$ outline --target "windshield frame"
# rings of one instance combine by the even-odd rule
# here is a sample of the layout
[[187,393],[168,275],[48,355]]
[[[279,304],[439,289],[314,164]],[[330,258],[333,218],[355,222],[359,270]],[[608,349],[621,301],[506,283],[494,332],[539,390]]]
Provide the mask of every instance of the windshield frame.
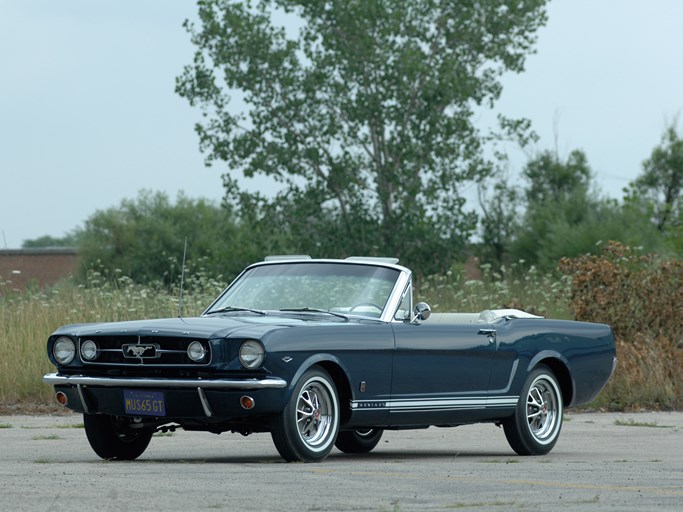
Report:
[[[365,260],[361,261],[329,259],[297,259],[293,260],[265,261],[253,264],[244,269],[232,283],[208,306],[201,316],[214,313],[226,304],[222,304],[226,295],[243,284],[242,280],[246,274],[250,274],[254,268],[266,266],[286,266],[308,264],[325,264],[354,265],[366,267],[377,267],[391,269],[398,271],[397,276],[383,309],[379,317],[363,314],[363,312],[343,311],[337,312],[350,317],[363,318],[390,322],[394,321],[394,315],[399,306],[406,287],[411,281],[411,272],[406,268],[397,264],[380,261]],[[266,310],[285,315],[289,312],[276,310]],[[236,304],[229,304],[234,307],[244,307],[244,305]]]

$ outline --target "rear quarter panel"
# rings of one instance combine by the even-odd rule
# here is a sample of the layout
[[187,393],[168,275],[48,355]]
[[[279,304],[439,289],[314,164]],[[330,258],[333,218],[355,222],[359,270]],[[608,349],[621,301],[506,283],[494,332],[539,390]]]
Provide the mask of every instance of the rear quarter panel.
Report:
[[528,319],[501,320],[496,326],[497,334],[498,352],[492,374],[491,388],[495,390],[510,373],[514,361],[519,360],[511,388],[514,393],[519,393],[528,373],[541,363],[550,361],[554,364],[558,362],[566,367],[569,379],[565,389],[565,406],[575,406],[590,402],[602,389],[611,375],[613,368],[615,353],[614,339],[610,327],[606,325],[562,320]]

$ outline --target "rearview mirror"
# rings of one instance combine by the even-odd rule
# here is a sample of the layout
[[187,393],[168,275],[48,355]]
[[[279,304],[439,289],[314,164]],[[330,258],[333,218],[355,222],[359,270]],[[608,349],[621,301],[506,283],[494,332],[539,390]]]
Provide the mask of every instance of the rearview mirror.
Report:
[[431,308],[428,304],[423,302],[420,302],[415,305],[414,310],[415,315],[411,322],[412,323],[416,323],[416,321],[423,321],[427,320],[430,316],[431,312]]

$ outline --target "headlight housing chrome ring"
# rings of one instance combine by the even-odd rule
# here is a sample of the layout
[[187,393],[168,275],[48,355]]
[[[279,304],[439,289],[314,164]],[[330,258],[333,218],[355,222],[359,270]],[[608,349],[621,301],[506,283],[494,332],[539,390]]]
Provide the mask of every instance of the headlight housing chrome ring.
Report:
[[190,360],[198,363],[203,361],[207,355],[208,351],[201,342],[197,341],[192,341],[189,345],[187,349],[187,354]]
[[81,358],[86,361],[91,361],[97,358],[98,354],[99,354],[99,350],[96,344],[93,340],[87,340],[81,344],[80,349]]
[[73,340],[69,337],[65,336],[60,336],[55,342],[52,349],[52,352],[55,359],[60,365],[67,365],[72,362],[76,354],[76,346]]
[[239,359],[242,366],[247,369],[256,369],[260,367],[264,361],[265,357],[265,350],[262,344],[256,340],[247,340],[240,345],[239,354]]

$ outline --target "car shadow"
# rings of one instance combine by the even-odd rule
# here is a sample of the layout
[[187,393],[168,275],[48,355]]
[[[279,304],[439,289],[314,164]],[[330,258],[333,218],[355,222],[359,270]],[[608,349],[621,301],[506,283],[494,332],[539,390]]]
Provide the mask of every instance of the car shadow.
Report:
[[[380,452],[374,452],[363,454],[350,454],[334,452],[327,457],[322,463],[331,462],[338,464],[350,464],[357,465],[358,461],[383,463],[408,460],[421,461],[429,460],[436,461],[452,461],[456,459],[461,459],[471,461],[477,459],[482,462],[500,462],[520,457],[512,451],[466,451],[394,450],[385,450]],[[90,462],[105,463],[162,464],[289,464],[278,455],[253,454],[249,455],[240,454],[235,456],[225,455],[206,457],[155,457],[147,458],[143,455],[139,459],[132,461],[106,461],[98,459]]]

